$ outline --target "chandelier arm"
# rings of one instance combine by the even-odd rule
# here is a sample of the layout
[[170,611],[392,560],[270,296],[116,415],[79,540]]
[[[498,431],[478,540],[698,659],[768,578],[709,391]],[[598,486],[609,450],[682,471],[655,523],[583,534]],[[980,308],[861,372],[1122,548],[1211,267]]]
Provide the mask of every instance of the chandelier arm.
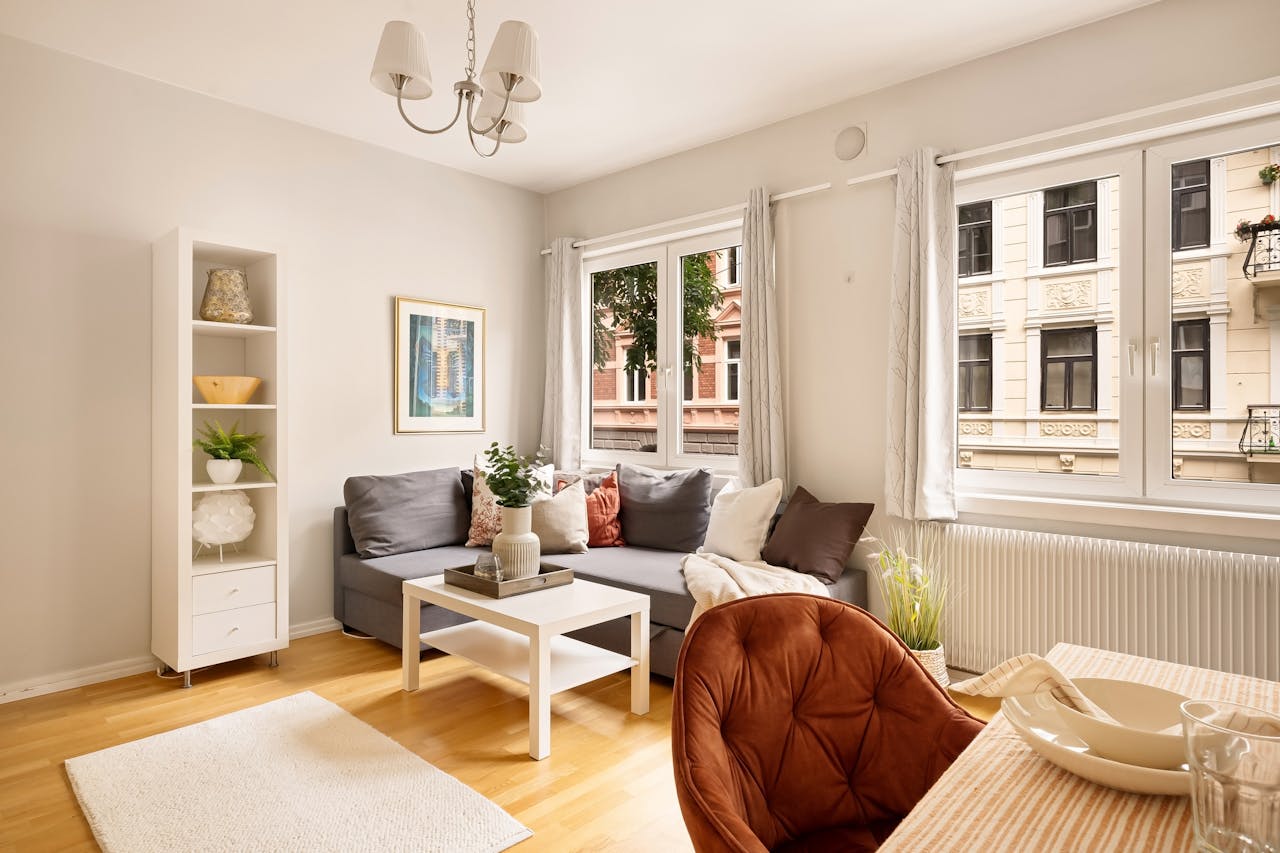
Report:
[[469,116],[467,129],[469,140],[474,151],[483,158],[489,158],[495,155],[503,143],[500,135],[496,141],[493,150],[488,153],[484,152],[478,147],[475,136],[475,132],[471,126]]
[[449,130],[455,125],[461,115],[463,96],[462,92],[457,92],[457,105],[453,119],[443,127],[435,130],[419,126],[410,119],[404,110],[402,94],[403,82],[397,88],[397,105],[401,116],[408,125],[415,130],[425,134],[439,134]]
[[511,89],[507,90],[502,110],[489,127],[482,129],[474,126],[471,122],[471,112],[469,108],[468,112],[468,124],[477,134],[484,135],[494,130],[498,125],[504,121],[511,102],[511,96],[515,86],[521,78],[517,77],[513,83]]

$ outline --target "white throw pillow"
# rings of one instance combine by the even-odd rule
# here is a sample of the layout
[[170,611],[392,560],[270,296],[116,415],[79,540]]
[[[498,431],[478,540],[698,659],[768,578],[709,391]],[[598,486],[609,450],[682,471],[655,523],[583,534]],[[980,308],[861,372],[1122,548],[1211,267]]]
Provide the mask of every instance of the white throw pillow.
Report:
[[740,489],[733,480],[717,495],[713,503],[705,541],[699,552],[715,554],[741,562],[759,561],[768,533],[770,524],[782,496],[783,482],[775,478],[757,487]]
[[554,496],[539,498],[532,503],[532,531],[539,536],[541,552],[545,554],[582,553],[588,551],[589,530],[585,491],[582,481],[578,480],[567,486]]

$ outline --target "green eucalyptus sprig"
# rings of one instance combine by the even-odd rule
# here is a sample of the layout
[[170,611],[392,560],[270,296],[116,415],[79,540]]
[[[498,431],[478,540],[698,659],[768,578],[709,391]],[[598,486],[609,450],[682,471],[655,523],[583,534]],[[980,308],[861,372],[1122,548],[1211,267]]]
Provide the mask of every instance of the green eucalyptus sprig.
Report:
[[547,489],[547,484],[537,476],[537,468],[541,461],[541,456],[527,457],[518,455],[513,446],[501,447],[496,441],[484,452],[488,465],[484,475],[486,482],[499,505],[510,508],[529,507],[535,495]]
[[216,420],[211,423],[206,421],[197,439],[193,440],[193,446],[202,450],[214,459],[227,460],[237,459],[248,462],[257,468],[267,477],[274,480],[274,476],[258,453],[256,446],[264,437],[261,433],[242,434],[238,432],[238,420],[228,431]]

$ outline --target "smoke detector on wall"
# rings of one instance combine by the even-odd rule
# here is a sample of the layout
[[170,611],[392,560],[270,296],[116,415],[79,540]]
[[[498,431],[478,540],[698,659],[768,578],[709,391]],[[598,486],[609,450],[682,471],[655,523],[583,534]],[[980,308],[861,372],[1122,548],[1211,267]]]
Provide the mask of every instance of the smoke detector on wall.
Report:
[[865,123],[848,127],[840,131],[835,138],[834,151],[837,158],[842,161],[848,161],[856,159],[865,151],[867,139],[867,127]]

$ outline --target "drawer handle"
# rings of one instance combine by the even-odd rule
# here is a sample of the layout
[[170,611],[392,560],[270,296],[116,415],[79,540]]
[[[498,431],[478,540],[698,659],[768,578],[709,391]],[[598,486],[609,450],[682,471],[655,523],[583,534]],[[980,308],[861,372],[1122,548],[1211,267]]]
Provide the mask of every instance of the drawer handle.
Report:
[[240,630],[238,626],[233,626],[229,631],[228,633],[234,633]]
[[239,593],[240,590],[237,586],[236,588],[232,588],[229,593],[230,595],[234,595]]

